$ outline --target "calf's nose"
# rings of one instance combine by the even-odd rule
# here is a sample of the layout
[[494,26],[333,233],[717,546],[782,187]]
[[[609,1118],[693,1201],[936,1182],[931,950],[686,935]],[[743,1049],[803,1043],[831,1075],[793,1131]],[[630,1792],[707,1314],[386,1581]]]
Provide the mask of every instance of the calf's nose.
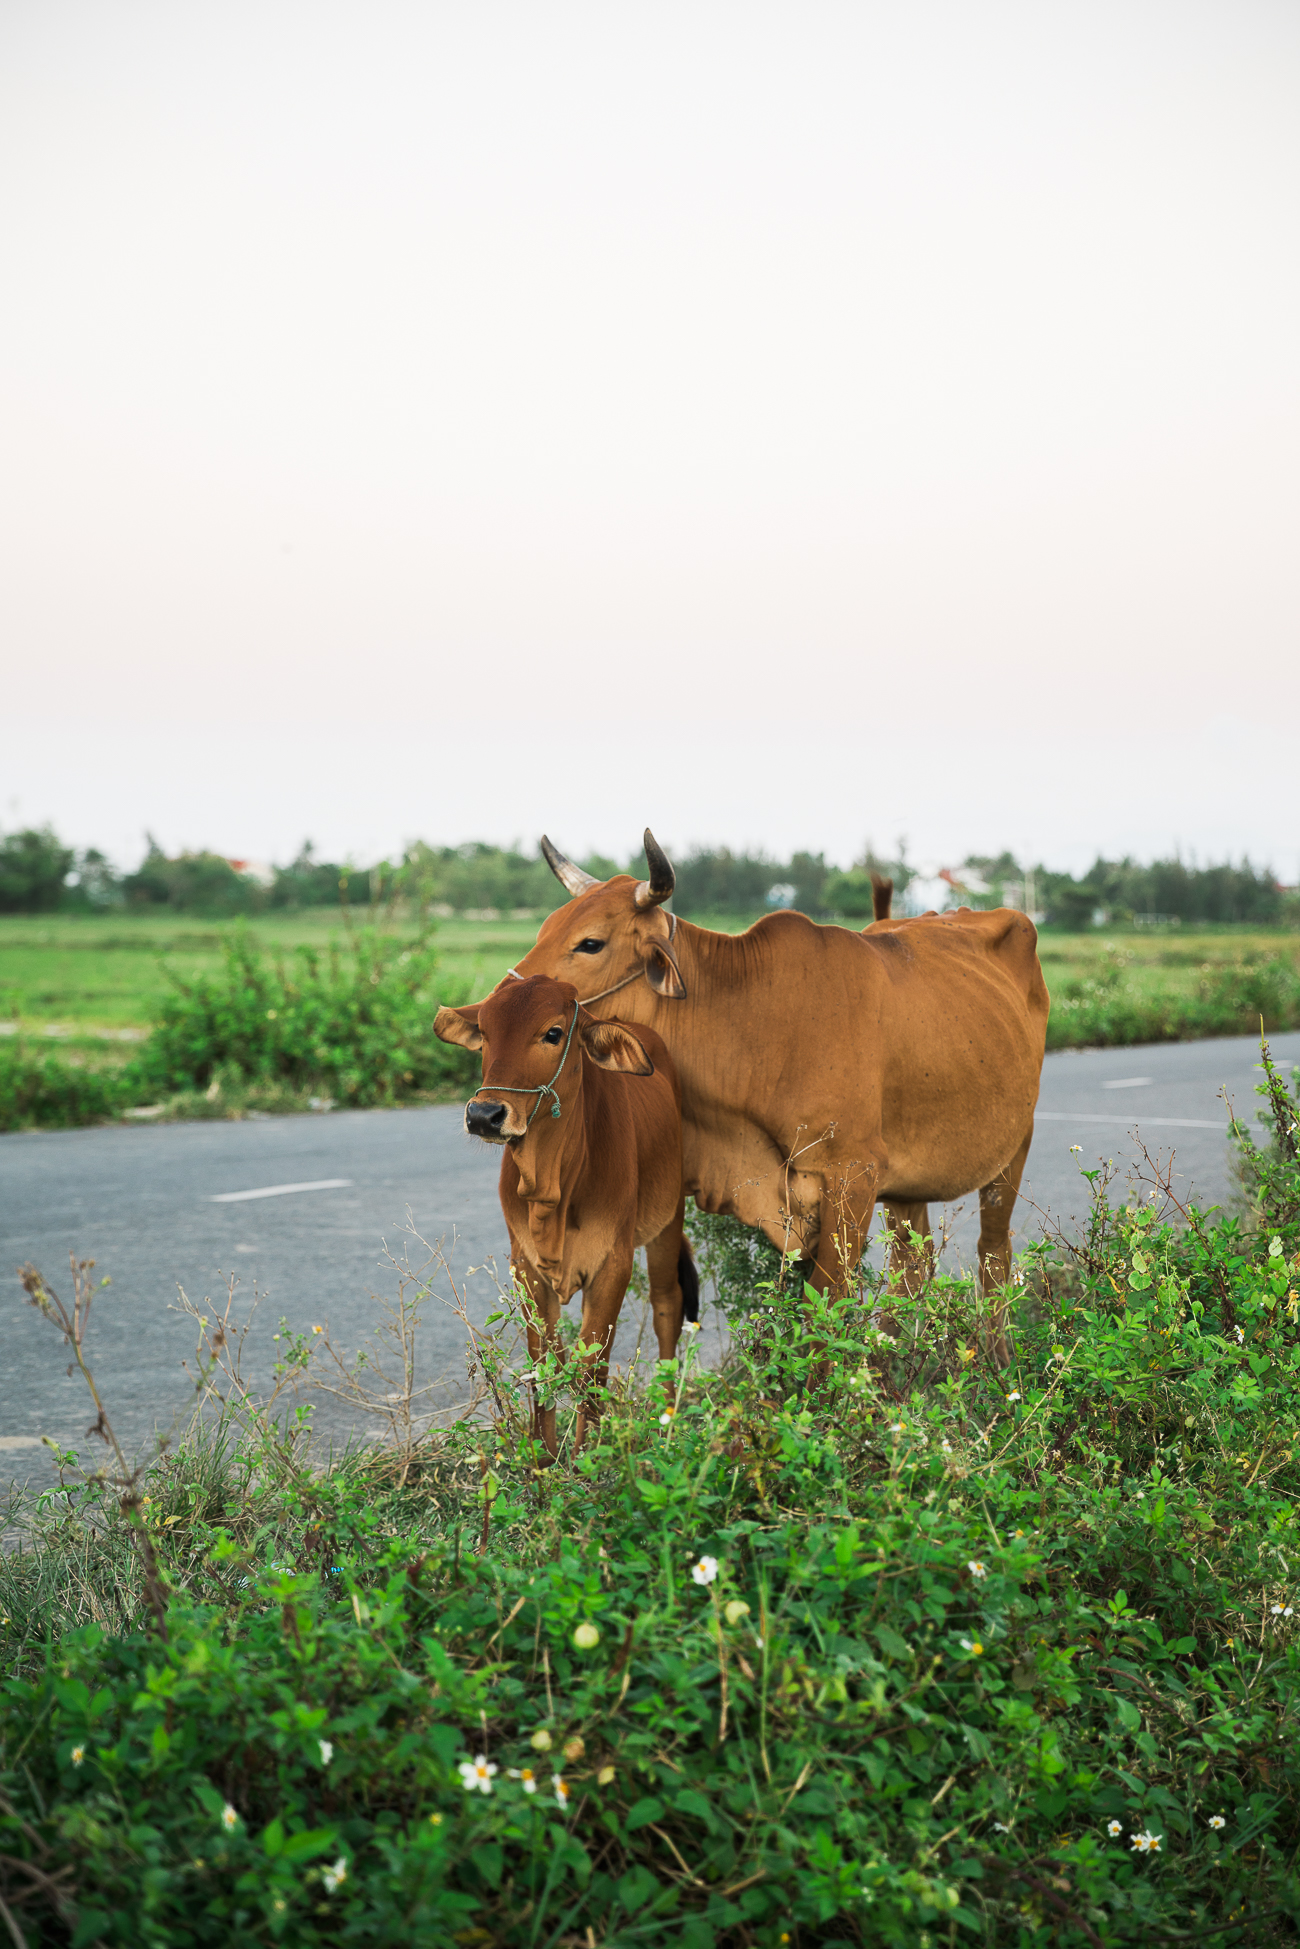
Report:
[[499,1137],[508,1113],[506,1104],[495,1102],[482,1102],[474,1098],[466,1105],[465,1120],[466,1128],[469,1134],[488,1139]]

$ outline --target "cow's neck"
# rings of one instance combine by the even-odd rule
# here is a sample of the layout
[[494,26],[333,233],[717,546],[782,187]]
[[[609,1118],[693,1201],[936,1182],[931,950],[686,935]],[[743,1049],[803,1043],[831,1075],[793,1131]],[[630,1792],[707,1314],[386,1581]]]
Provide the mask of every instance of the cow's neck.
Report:
[[545,1107],[535,1116],[525,1136],[512,1148],[518,1174],[518,1193],[528,1206],[529,1232],[539,1264],[547,1271],[557,1270],[562,1260],[570,1207],[584,1175],[588,1156],[584,1093],[579,1076],[577,1089],[563,1102],[561,1118],[555,1119]]

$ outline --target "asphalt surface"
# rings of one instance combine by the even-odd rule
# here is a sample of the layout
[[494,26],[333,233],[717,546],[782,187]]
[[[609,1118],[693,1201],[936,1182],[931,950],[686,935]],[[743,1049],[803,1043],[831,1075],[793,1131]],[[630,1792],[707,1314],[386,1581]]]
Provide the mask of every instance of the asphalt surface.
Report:
[[[495,1305],[494,1255],[505,1272],[505,1237],[496,1196],[497,1156],[464,1135],[459,1106],[247,1121],[0,1135],[0,1479],[42,1479],[50,1464],[41,1435],[90,1454],[88,1397],[54,1328],[28,1305],[10,1269],[29,1260],[69,1300],[68,1251],[91,1258],[112,1283],[96,1298],[86,1349],[118,1434],[133,1451],[185,1413],[194,1397],[182,1363],[194,1357],[196,1329],[178,1308],[178,1287],[196,1301],[224,1299],[227,1278],[238,1278],[234,1315],[242,1320],[256,1291],[261,1301],[245,1347],[245,1372],[264,1388],[283,1344],[272,1339],[282,1315],[300,1333],[324,1324],[344,1355],[372,1345],[381,1299],[396,1296],[399,1276],[393,1260],[420,1267],[440,1243],[447,1263],[434,1280],[419,1340],[419,1376],[440,1386],[422,1405],[425,1412],[464,1399],[466,1329],[454,1310],[457,1286],[470,1319],[480,1327]],[[1036,1133],[1017,1214],[1018,1236],[1037,1236],[1047,1215],[1069,1227],[1087,1207],[1079,1165],[1113,1158],[1124,1177],[1141,1159],[1138,1138],[1162,1161],[1173,1153],[1173,1184],[1181,1199],[1226,1204],[1234,1194],[1222,1091],[1253,1122],[1259,1055],[1256,1039],[1050,1055],[1045,1064]],[[947,1264],[970,1264],[979,1224],[975,1197],[933,1219],[948,1226]],[[332,1435],[380,1433],[382,1420],[326,1400],[317,1409],[317,1428]],[[615,1349],[615,1362],[629,1360],[643,1326],[643,1308],[628,1300]],[[1273,1054],[1290,1065],[1300,1060],[1300,1033],[1272,1038]],[[720,1333],[706,1311],[701,1357],[717,1357]]]

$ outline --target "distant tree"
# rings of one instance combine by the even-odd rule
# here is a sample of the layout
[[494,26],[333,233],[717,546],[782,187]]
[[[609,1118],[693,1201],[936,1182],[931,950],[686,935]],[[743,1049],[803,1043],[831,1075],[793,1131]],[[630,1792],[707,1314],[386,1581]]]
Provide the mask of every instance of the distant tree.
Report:
[[161,905],[184,911],[223,916],[247,912],[261,904],[261,889],[236,871],[226,859],[206,851],[185,853],[170,859],[149,834],[148,850],[139,870],[123,879],[123,890],[128,903],[137,906]]
[[59,841],[52,828],[18,830],[0,839],[0,912],[47,912],[56,910],[61,902],[66,877],[73,865],[74,852]]
[[67,876],[61,906],[73,910],[102,910],[123,904],[122,878],[107,857],[94,847],[79,852],[76,856],[74,870]]
[[1271,869],[1257,869],[1247,860],[1198,868],[1177,857],[1143,864],[1126,857],[1115,862],[1098,857],[1080,882],[1065,874],[1041,874],[1039,882],[1049,922],[1077,931],[1091,923],[1093,911],[1101,910],[1110,923],[1126,923],[1136,915],[1156,915],[1190,924],[1274,924],[1283,917],[1283,900]]
[[824,897],[828,911],[853,919],[870,919],[873,913],[873,889],[869,871],[855,866],[847,871],[828,874],[824,884]]
[[370,879],[368,871],[317,859],[312,841],[304,841],[295,860],[288,867],[278,868],[268,896],[271,907],[292,909],[339,905],[346,897],[347,905],[366,905],[370,897]]

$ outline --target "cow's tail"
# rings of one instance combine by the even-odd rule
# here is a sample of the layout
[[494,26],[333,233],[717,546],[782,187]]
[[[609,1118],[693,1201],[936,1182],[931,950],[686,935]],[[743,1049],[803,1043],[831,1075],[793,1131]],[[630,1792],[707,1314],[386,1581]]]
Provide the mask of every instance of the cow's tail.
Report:
[[699,1279],[697,1267],[689,1241],[683,1235],[678,1262],[678,1276],[683,1298],[683,1321],[696,1323],[699,1317]]
[[888,920],[891,916],[894,883],[893,879],[873,871],[871,875],[873,914],[874,921]]

